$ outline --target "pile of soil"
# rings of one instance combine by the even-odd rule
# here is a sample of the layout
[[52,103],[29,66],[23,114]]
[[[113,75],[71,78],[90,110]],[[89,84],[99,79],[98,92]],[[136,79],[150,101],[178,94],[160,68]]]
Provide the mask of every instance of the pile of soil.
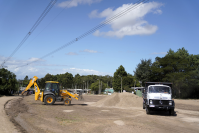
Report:
[[124,108],[131,107],[142,107],[143,103],[143,102],[142,98],[136,95],[131,93],[126,93],[126,92],[124,93],[113,93],[113,94],[108,96],[93,104],[90,106],[103,107],[117,107],[121,108],[126,107]]

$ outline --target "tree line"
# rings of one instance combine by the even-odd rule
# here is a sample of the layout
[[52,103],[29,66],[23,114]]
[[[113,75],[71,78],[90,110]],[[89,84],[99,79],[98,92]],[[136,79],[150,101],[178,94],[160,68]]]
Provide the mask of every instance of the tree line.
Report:
[[108,75],[103,76],[93,75],[82,75],[76,74],[74,77],[71,73],[65,72],[67,73],[54,75],[48,73],[42,78],[38,79],[38,83],[40,88],[45,88],[45,82],[48,81],[58,81],[61,89],[91,89],[96,93],[98,93],[99,89],[99,84],[102,91],[104,91],[105,88],[112,88],[113,77]]
[[[188,54],[188,51],[182,48],[176,51],[176,52],[170,49],[164,57],[156,57],[154,62],[150,59],[142,59],[140,63],[137,66],[134,72],[134,76],[126,72],[124,67],[121,64],[116,70],[113,77],[108,75],[103,76],[95,75],[82,75],[76,74],[74,77],[71,73],[65,72],[67,73],[54,75],[48,73],[42,78],[38,79],[38,83],[40,88],[45,88],[45,81],[58,81],[61,88],[80,89],[92,89],[95,93],[99,93],[99,87],[102,93],[105,88],[113,88],[115,92],[121,92],[121,90],[125,90],[129,92],[132,91],[131,87],[137,87],[144,86],[145,82],[173,82],[173,96],[176,98],[199,98],[199,55]],[[29,83],[30,79],[28,76],[25,76],[24,80],[16,80],[16,75],[3,67],[0,71],[0,94],[8,95],[13,92],[18,90],[20,86],[26,87]]]
[[139,80],[142,81],[143,87],[145,83],[146,82],[148,81],[153,82],[171,82],[173,83],[173,87],[172,91],[175,98],[199,98],[199,55],[197,55],[189,54],[187,50],[185,48],[181,48],[176,51],[176,52],[170,49],[164,57],[156,57],[154,62],[153,63],[151,59],[142,59],[140,63],[137,66],[135,71],[134,72],[135,77]]

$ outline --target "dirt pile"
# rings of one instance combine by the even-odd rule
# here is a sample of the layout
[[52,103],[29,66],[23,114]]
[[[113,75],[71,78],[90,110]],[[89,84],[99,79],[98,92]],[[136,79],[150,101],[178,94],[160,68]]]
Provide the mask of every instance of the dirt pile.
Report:
[[129,107],[142,107],[143,100],[142,99],[142,98],[136,95],[129,93],[115,93],[111,95],[106,97],[91,105],[91,106],[102,107],[123,107],[121,108],[126,107],[124,108]]

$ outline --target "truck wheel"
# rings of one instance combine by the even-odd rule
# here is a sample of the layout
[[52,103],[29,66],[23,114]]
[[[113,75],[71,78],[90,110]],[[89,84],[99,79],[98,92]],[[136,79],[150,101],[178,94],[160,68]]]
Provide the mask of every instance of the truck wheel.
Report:
[[143,102],[143,109],[145,109],[145,104]]
[[46,95],[44,99],[44,103],[47,105],[53,105],[55,102],[55,97],[52,95]]
[[170,109],[169,111],[169,115],[172,115],[173,117],[174,113],[174,109]]
[[146,114],[150,114],[150,108],[148,107],[146,107]]
[[69,98],[65,98],[67,99],[64,99],[64,105],[68,106],[71,105],[71,100]]

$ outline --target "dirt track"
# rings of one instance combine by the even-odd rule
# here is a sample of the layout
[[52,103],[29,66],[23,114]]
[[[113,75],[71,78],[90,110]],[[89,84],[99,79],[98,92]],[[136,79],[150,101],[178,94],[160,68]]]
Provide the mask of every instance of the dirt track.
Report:
[[64,106],[63,103],[56,103],[56,105],[48,106],[39,101],[35,101],[33,95],[24,98],[24,99],[13,100],[9,103],[11,107],[5,110],[10,116],[12,121],[21,125],[16,127],[22,132],[28,132],[32,133],[37,132],[41,133],[45,132],[47,133],[72,132],[76,133],[83,132],[92,132],[99,133],[106,132],[104,133],[111,132],[119,133],[124,132],[162,132],[166,133],[171,132],[180,132],[184,133],[192,132],[196,133],[199,132],[199,100],[187,100],[185,103],[185,100],[177,100],[176,105],[175,112],[176,112],[175,116],[169,116],[168,113],[155,111],[150,115],[146,115],[145,110],[142,109],[142,107],[127,107],[129,106],[122,107],[118,106],[114,107],[108,106],[107,107],[101,106],[103,107],[92,106],[98,101],[106,97],[107,96],[84,96],[84,101],[76,101],[74,98],[71,106]]

